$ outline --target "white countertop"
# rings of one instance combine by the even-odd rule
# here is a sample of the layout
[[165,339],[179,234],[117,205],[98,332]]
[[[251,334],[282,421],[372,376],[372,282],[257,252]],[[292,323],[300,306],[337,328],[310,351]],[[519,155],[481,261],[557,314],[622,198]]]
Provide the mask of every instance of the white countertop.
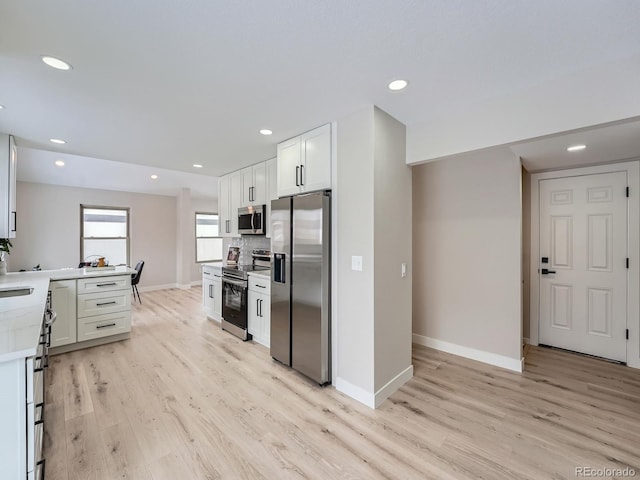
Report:
[[24,358],[35,355],[39,339],[50,281],[132,274],[136,270],[124,266],[113,269],[100,270],[81,268],[42,271],[18,272],[0,276],[0,288],[30,287],[34,289],[30,295],[4,298],[0,298],[0,362]]
[[248,275],[252,275],[264,277],[269,278],[271,277],[271,270],[269,269],[267,270],[261,270],[250,272],[249,271]]

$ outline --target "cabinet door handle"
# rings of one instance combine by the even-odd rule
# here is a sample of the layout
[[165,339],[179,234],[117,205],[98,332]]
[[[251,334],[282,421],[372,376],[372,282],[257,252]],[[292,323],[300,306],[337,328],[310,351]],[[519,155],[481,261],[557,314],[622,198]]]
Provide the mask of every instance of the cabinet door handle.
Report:
[[296,166],[296,186],[300,186],[299,179],[299,174],[300,166]]
[[13,227],[12,231],[15,232],[17,231],[17,213],[16,211],[12,211],[14,223],[13,221]]
[[230,233],[230,220],[226,220],[226,233]]
[[111,282],[113,283],[105,283],[95,285],[98,287],[112,286],[116,286],[118,284],[115,282]]
[[96,303],[96,306],[103,306],[115,304],[118,302],[114,301],[109,301],[111,302]]
[[213,284],[210,284],[209,287],[209,297],[213,299],[214,297],[212,292]]
[[261,300],[257,299],[256,300],[256,314],[259,318],[260,316],[260,308],[259,301]]
[[97,325],[96,328],[98,329],[105,328],[109,327],[116,326],[116,323],[109,323],[111,324]]
[[304,177],[304,165],[300,165],[300,185],[303,186],[304,186],[303,175]]

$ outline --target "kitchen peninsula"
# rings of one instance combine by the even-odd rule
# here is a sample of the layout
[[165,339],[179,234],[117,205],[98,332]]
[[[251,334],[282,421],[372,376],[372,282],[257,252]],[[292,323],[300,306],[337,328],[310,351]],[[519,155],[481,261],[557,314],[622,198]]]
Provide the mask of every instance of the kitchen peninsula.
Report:
[[[49,349],[60,338],[58,352],[71,350],[129,338],[131,314],[130,279],[135,270],[128,267],[88,268],[12,273],[0,277],[0,393],[0,424],[4,425],[0,433],[0,463],[3,467],[3,478],[40,478],[45,467],[45,460],[42,454],[45,402],[44,388]],[[56,308],[57,299],[60,307],[57,317],[53,312]]]

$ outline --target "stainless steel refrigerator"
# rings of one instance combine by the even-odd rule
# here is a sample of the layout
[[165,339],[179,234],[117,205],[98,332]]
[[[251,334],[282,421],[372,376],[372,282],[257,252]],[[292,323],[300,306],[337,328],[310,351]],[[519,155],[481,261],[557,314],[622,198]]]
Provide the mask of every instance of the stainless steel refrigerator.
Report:
[[330,237],[330,192],[320,192],[273,200],[271,204],[271,235],[273,259],[271,293],[271,328],[270,351],[273,358],[291,367],[320,384],[329,383],[331,379],[330,362]]

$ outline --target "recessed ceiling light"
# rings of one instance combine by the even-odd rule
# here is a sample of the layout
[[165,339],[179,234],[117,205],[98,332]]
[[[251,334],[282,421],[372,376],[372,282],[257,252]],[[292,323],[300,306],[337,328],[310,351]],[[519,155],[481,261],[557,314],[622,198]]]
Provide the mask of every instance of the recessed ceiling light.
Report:
[[51,138],[50,141],[51,142],[55,144],[66,144],[66,141],[64,140],[53,138]]
[[63,70],[69,70],[72,68],[70,64],[62,60],[55,57],[49,56],[42,56],[42,61],[49,66],[56,69]]
[[59,167],[63,167],[65,164],[66,163],[62,160],[56,160],[55,163],[56,166]]
[[150,178],[154,180],[158,178],[158,175],[154,174],[152,174]]
[[5,109],[5,106],[4,105],[0,105],[0,110]]
[[203,168],[203,165],[199,164],[193,164],[193,167],[196,168]]
[[272,134],[273,133],[272,130],[266,129],[262,129],[258,132],[261,134],[267,136]]
[[388,88],[393,91],[398,91],[403,89],[407,87],[408,83],[408,81],[400,79],[392,81],[388,84]]
[[584,150],[586,147],[586,145],[582,144],[581,145],[577,145],[571,146],[567,148],[567,151],[572,152]]

